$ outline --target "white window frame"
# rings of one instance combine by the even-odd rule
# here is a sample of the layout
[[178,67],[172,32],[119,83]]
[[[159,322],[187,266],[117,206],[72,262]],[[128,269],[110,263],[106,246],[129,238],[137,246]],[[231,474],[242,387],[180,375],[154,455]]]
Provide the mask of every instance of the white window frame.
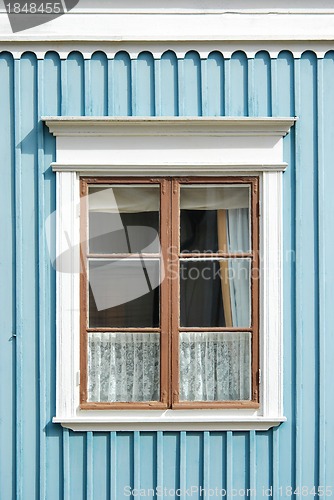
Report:
[[[81,410],[79,405],[80,335],[79,273],[57,273],[57,319],[56,414],[52,421],[74,430],[251,430],[266,430],[285,421],[283,410],[282,316],[282,175],[287,165],[283,160],[283,138],[294,123],[295,118],[193,117],[180,118],[144,117],[45,117],[44,121],[56,139],[56,161],[51,165],[57,176],[56,249],[58,256],[68,248],[68,238],[71,242],[80,241],[79,176],[196,176],[257,175],[260,180],[260,328],[259,336],[260,350],[260,409],[156,410]],[[64,235],[64,220],[60,215],[62,207],[66,207],[66,239]],[[72,257],[79,261],[79,254]]]

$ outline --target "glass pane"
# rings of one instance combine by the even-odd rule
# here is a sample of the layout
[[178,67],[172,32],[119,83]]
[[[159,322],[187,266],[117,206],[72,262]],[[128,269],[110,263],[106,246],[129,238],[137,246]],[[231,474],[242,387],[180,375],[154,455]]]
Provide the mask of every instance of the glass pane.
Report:
[[159,321],[160,263],[158,259],[153,260],[143,259],[112,259],[114,260],[89,261],[89,327],[159,327]]
[[180,327],[250,327],[251,316],[250,311],[250,259],[189,259],[180,261]]
[[194,253],[221,252],[246,252],[250,250],[249,207],[250,201],[250,190],[248,185],[238,186],[182,186],[180,202],[180,251]]
[[160,335],[145,333],[94,333],[88,334],[88,402],[125,402],[156,401],[160,400]]
[[251,332],[181,332],[180,337],[180,401],[215,401],[238,400],[251,400]]
[[89,252],[106,254],[117,253],[159,253],[159,220],[160,194],[158,186],[143,186],[133,185],[131,186],[116,186],[90,187],[88,203],[89,207]]

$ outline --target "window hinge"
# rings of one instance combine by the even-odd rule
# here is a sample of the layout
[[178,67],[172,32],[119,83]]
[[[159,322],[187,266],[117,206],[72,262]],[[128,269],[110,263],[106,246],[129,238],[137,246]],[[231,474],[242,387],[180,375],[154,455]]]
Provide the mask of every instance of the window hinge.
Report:
[[261,371],[259,368],[258,373],[258,383],[260,386],[261,382]]
[[261,202],[259,201],[257,202],[256,211],[256,216],[259,217],[261,216]]
[[80,384],[80,371],[77,371],[76,376],[76,385],[79,386]]

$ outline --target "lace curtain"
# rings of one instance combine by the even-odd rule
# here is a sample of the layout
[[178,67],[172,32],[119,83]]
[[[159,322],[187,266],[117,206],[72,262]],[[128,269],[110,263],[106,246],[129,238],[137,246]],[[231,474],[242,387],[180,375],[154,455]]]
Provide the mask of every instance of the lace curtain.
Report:
[[151,401],[159,400],[160,372],[160,348],[159,335],[152,333],[115,333],[106,332],[89,334],[88,347],[88,401],[97,402]]
[[[251,381],[251,334],[247,332],[232,333],[228,332],[189,332],[180,334],[180,399],[190,401],[245,400],[250,399]],[[96,402],[149,401],[159,400],[160,352],[158,334],[129,334],[108,332],[89,334],[89,356],[88,363],[89,371],[88,400]]]
[[180,334],[180,399],[190,401],[240,400],[246,400],[251,398],[250,389],[251,385],[250,374],[250,364],[251,360],[250,351],[251,334],[247,332],[232,333],[228,332],[189,332]]

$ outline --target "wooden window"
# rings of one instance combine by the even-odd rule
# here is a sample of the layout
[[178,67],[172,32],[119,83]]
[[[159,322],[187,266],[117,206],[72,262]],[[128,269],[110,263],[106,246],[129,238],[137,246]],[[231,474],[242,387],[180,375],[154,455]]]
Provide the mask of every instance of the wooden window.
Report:
[[259,408],[259,280],[258,177],[174,178],[81,178],[81,265],[80,321],[81,329],[80,356],[80,408],[85,409],[112,409]]

